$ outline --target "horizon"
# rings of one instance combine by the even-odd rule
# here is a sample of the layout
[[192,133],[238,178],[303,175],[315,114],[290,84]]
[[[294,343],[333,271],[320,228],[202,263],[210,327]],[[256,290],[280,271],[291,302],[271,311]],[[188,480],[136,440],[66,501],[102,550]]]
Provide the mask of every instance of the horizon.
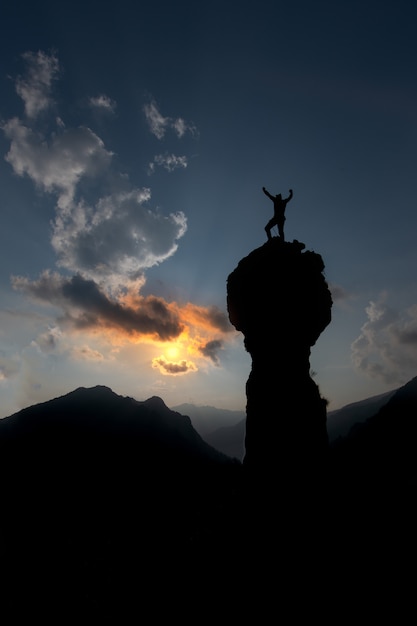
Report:
[[[149,400],[155,397],[163,401],[167,408],[174,411],[183,406],[189,406],[195,409],[207,409],[221,412],[240,413],[246,415],[246,409],[229,409],[215,405],[205,404],[198,404],[190,402],[181,402],[172,405],[166,403],[163,397],[156,395],[143,398],[136,398],[129,395],[119,394],[110,387],[106,385],[97,384],[92,386],[79,386],[62,394],[48,398],[37,403],[28,405],[9,415],[0,417],[0,420],[14,415],[20,411],[34,406],[52,401],[64,397],[81,389],[90,390],[100,387],[108,389],[113,393],[122,398],[130,398],[141,403]],[[387,391],[351,402],[336,408],[327,411],[328,416],[346,408],[364,403],[395,392],[404,385],[400,385]]]
[[416,190],[414,171],[416,86],[410,81],[417,47],[413,30],[417,9],[404,2],[335,5],[327,1],[314,6],[305,1],[296,6],[250,2],[237,9],[227,3],[204,5],[195,16],[190,2],[143,7],[121,0],[115,12],[93,0],[86,6],[78,1],[58,9],[48,0],[35,7],[17,1],[5,9],[0,28],[3,64],[0,76],[3,97],[0,106],[1,247],[0,368],[1,418],[82,387],[107,386],[118,394],[142,401],[157,395],[170,407],[185,403],[245,412],[245,387],[252,363],[241,336],[229,322],[226,304],[226,281],[241,259],[266,242],[265,227],[274,207],[261,189],[287,197],[290,189],[295,193],[286,210],[285,240],[297,240],[322,257],[333,300],[332,320],[311,350],[311,373],[331,411],[394,390],[417,374]]

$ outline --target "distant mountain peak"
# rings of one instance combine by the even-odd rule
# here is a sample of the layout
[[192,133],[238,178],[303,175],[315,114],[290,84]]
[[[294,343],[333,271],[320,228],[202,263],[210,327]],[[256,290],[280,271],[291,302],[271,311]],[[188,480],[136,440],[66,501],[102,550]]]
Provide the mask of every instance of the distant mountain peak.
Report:
[[144,401],[138,401],[132,398],[119,395],[107,386],[99,385],[90,388],[80,387],[63,396],[23,409],[15,414],[0,420],[0,446],[5,452],[13,439],[18,450],[22,441],[28,446],[31,454],[35,454],[35,450],[45,450],[42,454],[47,456],[49,448],[58,450],[60,446],[65,454],[70,455],[87,441],[93,447],[98,440],[101,446],[107,447],[110,456],[117,447],[125,446],[130,449],[136,447],[137,454],[158,459],[161,464],[165,463],[164,456],[180,460],[189,459],[213,462],[229,462],[231,459],[206,443],[192,426],[190,418],[168,408],[160,397],[154,396]]
[[163,399],[158,396],[153,396],[144,401],[145,404],[154,408],[155,409],[169,409],[163,400]]

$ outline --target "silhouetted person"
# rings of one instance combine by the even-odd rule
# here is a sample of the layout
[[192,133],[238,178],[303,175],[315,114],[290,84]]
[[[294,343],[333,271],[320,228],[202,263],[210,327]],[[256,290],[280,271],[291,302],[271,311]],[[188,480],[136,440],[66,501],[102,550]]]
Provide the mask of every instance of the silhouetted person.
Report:
[[269,221],[265,227],[265,230],[267,234],[268,240],[272,239],[271,233],[271,229],[277,224],[279,235],[284,242],[284,230],[285,214],[286,204],[290,201],[293,196],[293,192],[291,188],[289,191],[289,196],[285,199],[283,199],[281,193],[274,196],[267,191],[264,186],[262,188],[263,192],[273,201],[274,205],[274,217]]

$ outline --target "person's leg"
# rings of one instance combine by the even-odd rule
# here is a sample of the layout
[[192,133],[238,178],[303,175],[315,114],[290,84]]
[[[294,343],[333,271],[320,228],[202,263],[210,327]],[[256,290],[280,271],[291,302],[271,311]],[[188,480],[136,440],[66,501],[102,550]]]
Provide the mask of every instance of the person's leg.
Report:
[[267,224],[265,227],[265,230],[267,234],[268,240],[272,239],[271,232],[272,227],[276,224],[276,223],[274,219],[271,219]]
[[285,217],[281,219],[280,219],[278,223],[278,227],[279,235],[283,242],[285,240],[284,235],[284,227]]

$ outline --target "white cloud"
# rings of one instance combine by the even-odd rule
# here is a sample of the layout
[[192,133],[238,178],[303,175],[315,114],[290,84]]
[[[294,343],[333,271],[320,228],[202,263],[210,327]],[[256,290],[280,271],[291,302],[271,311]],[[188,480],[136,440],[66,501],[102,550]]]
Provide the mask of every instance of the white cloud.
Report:
[[[55,192],[58,196],[56,217],[53,224],[52,244],[58,256],[58,265],[100,282],[105,279],[114,286],[115,282],[137,280],[142,271],[170,257],[177,249],[177,241],[187,231],[186,217],[182,212],[172,213],[167,216],[151,209],[147,204],[151,196],[150,189],[144,188],[114,193],[98,199],[93,206],[82,199],[76,202],[76,187],[84,176],[93,177],[108,168],[113,154],[106,149],[101,139],[87,127],[69,129],[52,135],[49,142],[41,135],[27,127],[16,117],[4,123],[3,130],[11,142],[6,158],[18,176],[28,175],[37,186],[48,192]],[[175,157],[167,158],[166,167],[180,167]]]
[[178,118],[172,122],[172,127],[176,133],[179,138],[183,137],[186,132],[190,132],[193,135],[198,135],[197,130],[194,124],[185,122],[182,118]]
[[109,97],[103,94],[95,97],[91,97],[89,100],[90,107],[101,109],[109,112],[114,113],[116,109],[116,102]]
[[82,127],[71,129],[58,133],[53,133],[49,139],[27,127],[17,118],[12,118],[2,125],[6,135],[11,141],[10,148],[5,158],[12,166],[16,174],[22,176],[26,174],[40,187],[49,192],[57,192],[59,196],[58,206],[64,210],[73,202],[76,186],[83,176],[93,176],[107,167],[113,154],[106,150],[102,141],[90,128]]
[[143,108],[148,125],[151,132],[153,134],[159,139],[161,139],[164,137],[166,130],[170,123],[169,118],[166,118],[161,115],[155,103],[151,102],[150,104],[145,104]]
[[57,78],[59,70],[59,65],[57,57],[53,54],[49,55],[39,50],[37,53],[27,52],[22,55],[27,65],[26,73],[22,76],[18,77],[16,81],[16,90],[18,94],[24,102],[26,115],[30,118],[34,118],[41,112],[47,109],[51,103],[50,94],[52,81]]
[[126,285],[139,279],[144,270],[161,262],[174,254],[177,248],[177,240],[183,236],[187,228],[186,216],[181,212],[172,213],[167,216],[149,207],[150,189],[144,188],[121,193],[115,193],[99,199],[95,206],[91,207],[82,202],[65,212],[57,215],[53,228],[52,244],[59,257],[59,265],[101,283],[105,282],[111,288],[121,283]]
[[60,342],[62,336],[62,332],[58,327],[54,326],[55,327],[50,327],[45,331],[39,334],[35,342],[34,342],[39,348],[43,352],[52,352],[56,349]]
[[151,133],[155,135],[159,140],[163,139],[168,129],[172,129],[180,139],[184,136],[186,132],[190,132],[193,135],[198,135],[197,130],[194,124],[186,122],[183,118],[179,118],[175,119],[170,117],[164,117],[160,112],[156,103],[152,101],[151,103],[144,105],[143,110]]
[[[178,240],[187,230],[187,219],[182,211],[164,215],[149,206],[151,195],[150,189],[133,187],[126,177],[111,171],[113,153],[107,150],[102,140],[89,127],[67,128],[61,118],[55,112],[53,130],[48,134],[39,131],[33,119],[26,123],[15,117],[6,121],[2,128],[11,145],[5,158],[18,176],[28,176],[40,190],[57,195],[56,217],[53,221],[51,243],[58,257],[57,265],[106,287],[106,292],[115,293],[121,288],[142,287],[144,270],[161,262],[176,252]],[[42,53],[27,53],[24,57],[29,67],[26,76],[17,80],[17,88],[32,113],[47,107],[46,97],[52,81],[58,70],[58,58]],[[146,109],[147,117],[155,134],[161,137],[172,120],[162,117],[153,102]],[[167,154],[157,156],[154,163],[171,171],[179,167],[186,168],[186,158]],[[106,171],[108,181],[123,180],[123,191],[111,191],[104,196],[98,192],[98,178]],[[115,103],[105,94],[90,99],[90,105],[113,111]],[[89,201],[82,197],[81,181],[88,176],[95,184],[89,186]],[[181,124],[178,128],[182,133],[185,126]]]
[[180,168],[186,169],[188,165],[187,156],[178,156],[171,154],[165,153],[167,154],[160,154],[155,156],[153,160],[148,167],[148,174],[150,175],[154,173],[156,165],[162,167],[168,171],[168,172],[172,172],[177,169]]
[[388,384],[403,384],[416,375],[417,367],[417,305],[413,305],[401,313],[386,305],[387,294],[382,294],[378,302],[371,301],[366,310],[368,321],[362,326],[360,335],[352,344],[352,359],[356,368],[372,377],[381,379]]

